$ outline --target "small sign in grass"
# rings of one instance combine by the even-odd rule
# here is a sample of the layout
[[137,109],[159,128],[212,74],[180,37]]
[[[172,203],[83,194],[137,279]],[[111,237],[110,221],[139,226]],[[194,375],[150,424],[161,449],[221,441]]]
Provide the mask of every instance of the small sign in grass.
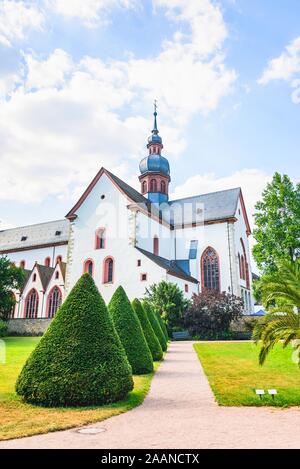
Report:
[[[269,405],[281,407],[300,406],[300,369],[294,362],[292,357],[293,351],[291,347],[284,349],[279,345],[270,353],[264,365],[260,366],[258,362],[259,346],[255,346],[252,342],[208,342],[195,344],[195,350],[207,376],[211,387],[218,403],[225,406],[265,406]],[[257,394],[255,390],[265,390],[264,394]],[[276,394],[270,391],[276,390]]]

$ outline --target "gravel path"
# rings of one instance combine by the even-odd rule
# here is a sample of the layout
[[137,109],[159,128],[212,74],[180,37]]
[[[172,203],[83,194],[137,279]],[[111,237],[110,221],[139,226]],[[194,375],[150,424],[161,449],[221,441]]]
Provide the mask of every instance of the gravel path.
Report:
[[175,342],[170,345],[168,354],[153,379],[151,389],[143,404],[129,412],[89,426],[90,428],[104,430],[96,434],[82,434],[76,429],[51,433],[15,440],[0,442],[0,448],[163,448],[167,449],[176,448],[300,448],[300,409],[279,410],[274,408],[226,407],[219,407],[216,403],[191,342]]

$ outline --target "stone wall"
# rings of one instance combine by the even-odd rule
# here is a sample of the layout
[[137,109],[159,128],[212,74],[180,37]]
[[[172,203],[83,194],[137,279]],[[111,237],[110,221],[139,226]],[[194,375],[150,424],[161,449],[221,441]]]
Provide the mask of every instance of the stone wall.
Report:
[[45,332],[49,325],[51,321],[51,319],[42,318],[44,319],[12,319],[8,321],[8,335],[21,336],[41,336]]

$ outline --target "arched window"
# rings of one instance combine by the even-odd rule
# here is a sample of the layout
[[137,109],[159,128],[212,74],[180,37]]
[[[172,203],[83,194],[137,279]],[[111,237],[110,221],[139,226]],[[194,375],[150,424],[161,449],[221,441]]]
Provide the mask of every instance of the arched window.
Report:
[[154,236],[153,241],[153,254],[158,256],[159,254],[159,240],[157,236]]
[[50,267],[51,260],[50,257],[46,257],[44,263],[44,264],[46,267]]
[[28,319],[33,319],[37,318],[39,301],[38,292],[34,289],[32,289],[28,294],[25,301],[25,306],[24,317]]
[[62,261],[62,257],[60,254],[58,257],[57,255],[56,262],[57,263],[63,262]]
[[56,286],[50,291],[48,298],[48,318],[53,318],[56,313],[62,302],[62,294],[60,289]]
[[142,192],[143,194],[147,192],[147,182],[145,181],[143,181],[142,186]]
[[162,193],[166,193],[166,185],[165,181],[161,181],[161,191]]
[[95,239],[95,249],[104,249],[105,247],[105,230],[104,228],[100,228],[96,230]]
[[157,183],[156,179],[151,179],[150,182],[150,192],[157,192]]
[[113,258],[109,257],[104,260],[103,277],[103,283],[113,283],[114,275],[114,262]]
[[85,273],[89,273],[92,277],[93,275],[93,261],[91,259],[87,259],[84,263],[84,271]]
[[202,286],[202,290],[206,289],[220,291],[220,271],[219,260],[218,256],[216,252],[213,248],[209,247],[203,252],[201,259],[201,264]]
[[25,260],[21,260],[20,263],[20,267],[21,269],[25,269],[25,264],[26,266]]
[[241,255],[241,279],[245,280],[245,262],[244,257],[245,256]]

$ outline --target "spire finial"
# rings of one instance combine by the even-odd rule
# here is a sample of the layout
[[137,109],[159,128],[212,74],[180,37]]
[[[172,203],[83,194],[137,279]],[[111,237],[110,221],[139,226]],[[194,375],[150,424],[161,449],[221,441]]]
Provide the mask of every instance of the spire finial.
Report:
[[152,133],[157,135],[159,131],[158,132],[157,123],[157,101],[155,98],[154,103],[154,126],[152,132]]

